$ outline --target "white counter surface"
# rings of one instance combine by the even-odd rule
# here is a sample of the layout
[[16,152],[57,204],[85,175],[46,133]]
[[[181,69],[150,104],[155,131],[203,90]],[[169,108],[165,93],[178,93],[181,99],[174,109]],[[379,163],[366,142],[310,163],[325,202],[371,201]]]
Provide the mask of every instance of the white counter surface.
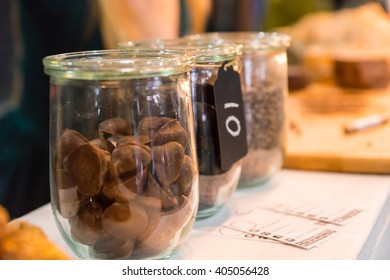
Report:
[[[229,202],[215,216],[202,220],[196,221],[193,229],[186,241],[171,258],[176,259],[198,260],[203,259],[252,259],[284,260],[289,259],[341,260],[348,259],[390,259],[390,175],[370,175],[320,172],[287,170],[283,170],[265,184],[248,188],[239,188]],[[338,233],[328,240],[311,249],[304,249],[264,239],[239,238],[238,236],[223,234],[222,226],[236,217],[244,209],[256,209],[264,203],[275,203],[295,205],[302,202],[315,204],[329,209],[338,206],[354,209],[361,209],[360,213],[345,225],[326,224],[327,229],[333,230]],[[76,258],[65,243],[56,227],[50,205],[48,204],[20,218],[41,227],[50,239]],[[284,216],[282,220],[290,217]]]

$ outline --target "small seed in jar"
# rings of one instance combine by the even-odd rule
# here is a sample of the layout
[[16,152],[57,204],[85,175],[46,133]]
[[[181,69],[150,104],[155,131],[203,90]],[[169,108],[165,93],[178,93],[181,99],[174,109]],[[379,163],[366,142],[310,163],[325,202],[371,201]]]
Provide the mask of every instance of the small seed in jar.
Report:
[[282,89],[275,88],[274,83],[265,83],[257,88],[255,89],[258,91],[248,91],[244,96],[244,100],[246,108],[246,115],[248,131],[249,148],[254,149],[271,149],[279,145],[280,135],[282,133],[284,121],[284,108],[283,93]]

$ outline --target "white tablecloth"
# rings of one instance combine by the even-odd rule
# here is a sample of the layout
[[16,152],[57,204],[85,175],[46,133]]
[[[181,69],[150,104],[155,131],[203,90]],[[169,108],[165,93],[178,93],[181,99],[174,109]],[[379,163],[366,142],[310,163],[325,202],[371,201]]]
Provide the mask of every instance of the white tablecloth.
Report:
[[[171,258],[174,259],[268,259],[272,260],[279,259],[390,259],[390,175],[373,175],[351,174],[305,171],[283,170],[265,184],[244,189],[239,187],[232,198],[215,216],[195,222],[193,229],[186,241]],[[235,214],[242,201],[248,203],[247,208],[265,199],[276,201],[292,201],[303,200],[319,202],[329,206],[333,203],[337,203],[360,208],[364,211],[347,225],[337,228],[338,235],[315,248],[308,250],[265,240],[246,240],[238,238],[231,238],[217,234],[221,224]],[[50,205],[48,204],[20,218],[28,221],[41,227],[50,239],[76,258],[64,241],[56,227]]]

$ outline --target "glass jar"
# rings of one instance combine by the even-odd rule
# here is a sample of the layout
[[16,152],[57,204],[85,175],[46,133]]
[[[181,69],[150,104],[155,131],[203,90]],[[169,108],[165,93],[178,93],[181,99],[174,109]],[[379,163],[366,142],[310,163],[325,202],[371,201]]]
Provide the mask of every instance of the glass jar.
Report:
[[286,119],[286,102],[288,91],[287,55],[286,50],[290,43],[290,37],[281,33],[231,32],[217,32],[191,35],[186,38],[190,40],[218,40],[222,39],[233,42],[242,46],[242,53],[241,57],[242,69],[241,75],[243,90],[248,148],[248,153],[244,159],[238,187],[245,187],[257,185],[266,181],[282,168],[283,164],[286,145],[287,124]]
[[136,52],[112,50],[62,54],[45,57],[43,61],[45,73],[50,75],[50,144],[51,156],[50,171],[52,208],[57,225],[64,239],[79,257],[94,259],[157,259],[167,257],[185,240],[193,225],[198,207],[198,176],[189,70],[193,69],[193,59],[183,55],[171,55],[154,52]]
[[[155,39],[138,42],[124,42],[119,44],[119,48],[146,49],[156,49],[171,52],[183,52],[195,57],[195,66],[191,72],[191,82],[194,113],[199,175],[199,207],[197,217],[199,219],[209,217],[217,213],[221,208],[232,196],[237,188],[242,168],[242,157],[247,154],[244,110],[242,98],[241,83],[239,76],[241,69],[239,57],[240,49],[238,45],[232,43],[204,40],[191,41],[181,38],[177,39]],[[230,95],[239,105],[232,114],[242,115],[241,130],[238,137],[226,137],[225,124],[226,119],[223,112],[222,103],[229,101]],[[225,77],[225,71],[220,71],[228,68],[234,73],[232,77]],[[223,158],[231,155],[234,149],[237,153],[230,158]],[[238,74],[236,80],[234,74]],[[238,127],[232,127],[233,131]],[[226,98],[227,100],[220,100]]]

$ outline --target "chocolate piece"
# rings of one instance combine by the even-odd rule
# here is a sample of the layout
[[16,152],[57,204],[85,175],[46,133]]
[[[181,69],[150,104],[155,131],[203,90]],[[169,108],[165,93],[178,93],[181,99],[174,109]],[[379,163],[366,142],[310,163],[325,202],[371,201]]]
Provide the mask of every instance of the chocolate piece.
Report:
[[100,221],[103,210],[100,204],[92,200],[80,205],[80,208],[77,215],[69,220],[71,231],[71,233],[75,240],[83,244],[88,245],[93,245],[100,239],[104,236],[104,232]]
[[138,193],[142,193],[143,192],[147,177],[147,167],[142,172],[138,172],[133,176],[123,181],[120,178],[112,179],[112,181],[107,183],[103,188],[103,192],[105,196],[117,202],[124,203],[128,202],[132,200],[136,197]]
[[160,197],[162,205],[162,208],[164,212],[170,211],[174,212],[180,205],[180,201],[178,196],[173,193],[172,192],[169,188],[168,188],[165,187],[160,190]]
[[89,142],[94,145],[95,145],[101,149],[110,153],[112,153],[115,147],[111,142],[104,138],[98,138],[91,141]]
[[163,216],[156,214],[153,215],[151,215],[150,220],[151,220],[150,225],[147,230],[140,238],[139,244],[137,249],[145,255],[155,255],[166,250],[173,249],[176,243],[174,239],[178,230],[171,225],[169,217],[172,215]]
[[164,186],[167,186],[177,180],[180,174],[181,167],[183,160],[184,156],[184,152],[183,148],[179,143],[175,142],[170,142],[160,146],[155,146],[151,148],[152,157],[154,170],[160,183]]
[[371,88],[382,88],[387,87],[390,81],[390,71],[389,66],[387,61],[383,59],[361,60],[345,60],[337,59],[334,61],[335,77],[337,82],[340,86],[345,87],[368,89]]
[[121,118],[112,118],[114,119],[109,119],[104,121],[99,124],[99,134],[103,134],[105,137],[109,137],[111,135],[129,135],[132,133],[132,129],[129,123],[125,120]]
[[130,201],[136,197],[137,195],[136,193],[125,187],[121,183],[117,182],[108,182],[103,186],[102,191],[105,196],[110,199],[116,202],[122,203],[126,203]]
[[128,258],[132,253],[135,245],[133,240],[124,240],[118,239],[112,236],[107,236],[99,240],[94,244],[93,248],[97,257],[100,257],[106,259],[117,259]]
[[161,209],[164,211],[171,210],[175,208],[177,208],[179,203],[176,195],[175,195],[166,187],[161,186],[154,178],[151,173],[149,174],[147,187],[146,188],[144,194],[150,197],[157,198],[161,201]]
[[144,193],[143,195],[138,195],[135,200],[135,201],[143,207],[147,207],[148,212],[152,209],[155,211],[161,211],[162,207],[162,202],[160,198],[161,197],[153,197],[149,196]]
[[154,136],[158,131],[159,131],[161,127],[169,121],[171,120],[171,118],[165,117],[156,117],[152,116],[154,117],[146,117],[142,119],[139,123],[139,134],[144,135],[148,135],[152,140]]
[[181,166],[180,175],[176,181],[171,185],[170,190],[174,193],[178,195],[180,194],[187,195],[188,193],[191,189],[196,170],[195,169],[192,160],[189,156],[185,155],[184,154],[183,162]]
[[144,191],[144,195],[149,197],[156,198],[160,199],[161,187],[160,185],[153,176],[152,174],[149,174],[146,187]]
[[147,179],[148,173],[148,168],[145,168],[141,170],[137,170],[137,173],[133,176],[119,183],[118,182],[118,186],[119,190],[124,189],[130,190],[137,194],[143,192],[145,183]]
[[71,152],[81,145],[84,144],[88,143],[88,141],[83,135],[76,131],[71,129],[65,129],[60,138],[59,142],[60,144],[58,148],[57,154],[59,158],[59,159],[63,159],[67,157]]
[[102,151],[107,162],[107,163],[111,161],[111,153],[110,152],[105,150],[100,150]]
[[189,224],[194,222],[195,218],[193,214],[197,206],[197,201],[193,198],[195,197],[185,198],[184,204],[182,202],[183,207],[177,211],[167,214],[160,215],[154,212],[150,213],[149,218],[149,227],[139,239],[138,250],[142,252],[146,255],[154,255],[165,250],[172,249],[175,245],[180,237],[177,233],[183,229],[183,226],[188,226]]
[[119,177],[123,180],[133,176],[138,172],[142,172],[147,166],[151,160],[151,156],[149,151],[149,147],[145,146],[135,145],[125,145],[115,149],[112,154],[112,162]]
[[182,145],[183,148],[187,147],[187,134],[183,127],[180,124],[176,119],[172,119],[162,126],[154,136],[152,143],[152,146],[162,145],[173,141],[177,142]]
[[137,136],[131,135],[129,136],[124,136],[118,139],[117,144],[116,142],[116,147],[120,147],[126,145],[133,144],[149,145],[151,141],[148,135],[139,135]]
[[55,172],[56,180],[56,185],[58,189],[66,189],[73,188],[74,186],[70,180],[64,169],[56,169],[56,174]]
[[147,229],[148,223],[148,216],[144,209],[135,203],[130,202],[129,204],[114,203],[110,206],[103,212],[102,219],[102,224],[104,229],[113,236],[119,239],[124,240],[135,240]]
[[64,159],[64,167],[72,183],[77,186],[80,193],[87,196],[93,196],[99,193],[100,190],[104,183],[104,180],[107,169],[107,162],[103,151],[89,144],[83,144],[79,146],[70,154]]

